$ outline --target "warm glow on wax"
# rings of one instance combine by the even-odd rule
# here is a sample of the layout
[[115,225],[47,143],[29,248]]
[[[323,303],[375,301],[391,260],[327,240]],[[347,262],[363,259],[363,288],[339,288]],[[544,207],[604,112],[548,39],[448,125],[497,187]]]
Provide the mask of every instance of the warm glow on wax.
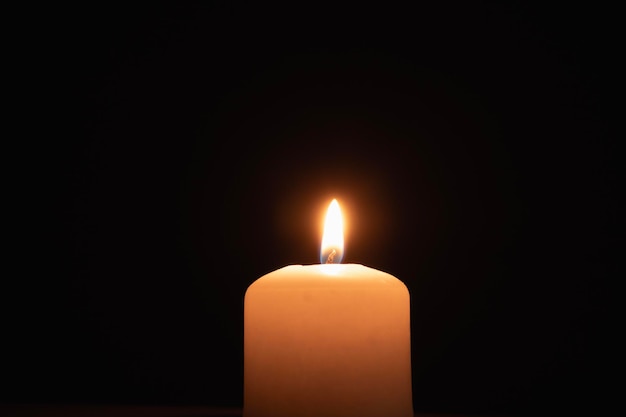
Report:
[[328,208],[325,220],[320,255],[320,262],[323,264],[340,264],[343,257],[344,248],[343,225],[342,217],[339,205],[336,199],[333,199]]

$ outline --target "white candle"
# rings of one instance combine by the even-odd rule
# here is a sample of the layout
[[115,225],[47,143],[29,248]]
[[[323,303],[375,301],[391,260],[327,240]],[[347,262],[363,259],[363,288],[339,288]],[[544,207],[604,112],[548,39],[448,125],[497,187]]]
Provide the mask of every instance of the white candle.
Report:
[[[322,264],[318,265],[292,265],[267,274],[253,283],[246,291],[244,313],[244,417],[408,417],[413,415],[412,405],[410,351],[410,302],[407,287],[392,275],[358,264]],[[343,252],[343,236],[341,230],[329,239],[327,218],[322,256],[339,262]],[[338,205],[328,214],[339,213]],[[341,226],[341,219],[333,221]]]

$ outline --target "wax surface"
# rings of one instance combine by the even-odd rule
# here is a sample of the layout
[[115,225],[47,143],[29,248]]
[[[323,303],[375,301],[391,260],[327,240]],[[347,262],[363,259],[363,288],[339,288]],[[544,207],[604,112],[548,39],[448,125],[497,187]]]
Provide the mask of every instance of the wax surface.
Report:
[[342,264],[338,265],[294,265],[285,267],[261,277],[250,286],[245,295],[244,320],[244,417],[251,417],[357,417],[405,417],[413,415],[411,385],[410,342],[410,304],[408,290],[403,283],[391,275],[362,265]]

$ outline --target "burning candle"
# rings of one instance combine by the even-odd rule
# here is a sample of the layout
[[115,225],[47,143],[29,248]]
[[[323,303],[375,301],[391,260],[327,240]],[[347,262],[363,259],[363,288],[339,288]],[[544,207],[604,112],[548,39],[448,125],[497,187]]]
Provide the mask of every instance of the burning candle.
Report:
[[337,201],[333,199],[326,218],[319,265],[291,265],[272,272],[256,280],[247,290],[244,302],[244,417],[408,417],[413,415],[412,404],[410,342],[410,302],[408,290],[402,282],[390,274],[358,264],[339,264],[344,252],[341,214]]

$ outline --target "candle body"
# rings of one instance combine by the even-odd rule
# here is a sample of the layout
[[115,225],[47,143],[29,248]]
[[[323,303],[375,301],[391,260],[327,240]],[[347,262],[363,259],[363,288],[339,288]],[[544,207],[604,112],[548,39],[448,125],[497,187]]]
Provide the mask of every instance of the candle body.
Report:
[[244,417],[408,417],[413,415],[412,405],[410,351],[410,303],[408,290],[404,284],[392,275],[360,265],[343,264],[339,265],[298,265],[288,266],[263,276],[252,284],[246,292],[244,306]]

